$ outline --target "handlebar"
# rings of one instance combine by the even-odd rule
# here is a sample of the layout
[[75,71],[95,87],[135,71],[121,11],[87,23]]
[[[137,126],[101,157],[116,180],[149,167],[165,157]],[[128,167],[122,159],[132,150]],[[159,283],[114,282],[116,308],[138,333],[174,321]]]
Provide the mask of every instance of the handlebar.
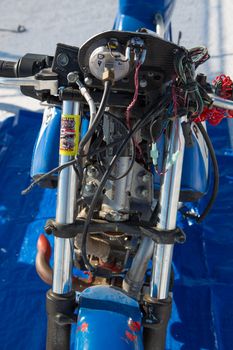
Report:
[[34,54],[28,53],[21,58],[16,62],[10,61],[0,60],[0,77],[11,78],[26,77],[33,76],[37,73],[42,69],[51,67],[53,59],[53,57],[51,56],[38,54]]
[[0,60],[0,76],[3,77],[7,77],[11,78],[18,77],[17,72],[17,68],[18,62],[16,62]]
[[[53,57],[45,55],[31,54],[30,53],[25,55],[16,62],[10,61],[0,60],[0,77],[3,77],[0,82],[0,84],[4,85],[27,86],[33,86],[39,89],[41,88],[46,89],[46,79],[43,83],[39,80],[36,80],[33,76],[38,73],[41,69],[51,67],[53,61]],[[208,94],[212,101],[212,106],[224,109],[233,111],[233,100],[227,100],[216,95],[211,93]],[[55,84],[52,89],[54,93],[58,85]],[[31,77],[26,79],[12,79],[13,78],[24,78],[26,77]],[[12,78],[10,80],[3,78]],[[52,90],[50,85],[49,90]],[[50,79],[54,79],[52,76]],[[51,85],[51,80],[49,84]]]
[[224,109],[229,110],[233,110],[233,102],[232,100],[228,100],[220,97],[214,94],[208,94],[210,98],[211,98],[213,102],[212,103],[213,106]]

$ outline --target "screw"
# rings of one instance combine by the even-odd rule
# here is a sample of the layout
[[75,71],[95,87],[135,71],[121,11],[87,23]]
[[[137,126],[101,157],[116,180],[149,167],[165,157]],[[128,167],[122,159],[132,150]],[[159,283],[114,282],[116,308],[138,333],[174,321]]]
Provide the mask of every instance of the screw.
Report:
[[96,178],[98,175],[98,171],[93,165],[92,167],[88,167],[87,174],[90,178],[91,177]]
[[93,82],[92,78],[88,76],[86,77],[85,77],[84,81],[86,85],[90,86]]
[[79,79],[79,77],[78,72],[71,72],[67,75],[67,79],[69,83],[76,83],[77,79]]
[[147,81],[144,79],[140,80],[140,84],[139,82],[141,88],[145,88],[147,85]]
[[149,196],[149,191],[147,189],[143,189],[141,192],[142,197],[146,198],[147,197]]
[[150,175],[148,174],[146,174],[142,176],[142,181],[145,183],[149,181],[150,179]]
[[150,72],[152,71],[148,72],[148,77],[150,77],[150,78],[154,76],[154,72]]

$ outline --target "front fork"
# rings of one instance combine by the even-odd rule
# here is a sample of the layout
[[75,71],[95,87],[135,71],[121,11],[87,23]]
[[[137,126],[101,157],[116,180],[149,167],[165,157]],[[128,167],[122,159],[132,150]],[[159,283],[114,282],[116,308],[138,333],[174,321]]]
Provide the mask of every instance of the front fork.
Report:
[[[147,312],[152,315],[144,328],[144,350],[165,350],[167,326],[171,314],[172,300],[169,295],[169,291],[171,276],[172,259],[174,244],[156,244],[155,242],[154,246],[152,262],[152,271],[150,287],[150,294],[146,299]],[[176,224],[182,173],[185,142],[182,130],[182,123],[187,119],[183,117],[177,121],[174,121],[169,133],[169,139],[164,169],[166,171],[161,180],[161,188],[159,202],[159,209],[157,229],[163,231],[168,231],[176,229]],[[171,162],[176,152],[179,152],[175,162],[171,167]],[[153,326],[150,323],[154,321]]]
[[[73,318],[73,314],[75,307],[75,293],[72,289],[72,278],[73,256],[74,239],[70,238],[54,237],[54,258],[53,281],[52,290],[48,291],[46,308],[48,317],[46,350],[70,350],[70,329]],[[68,101],[64,101],[62,115],[60,137],[60,158],[59,165],[62,165],[73,159],[77,151],[80,119],[80,103]],[[74,222],[75,218],[77,183],[77,177],[72,165],[60,171],[58,184],[57,195],[56,222],[62,224],[70,224]]]
[[[173,122],[169,135],[169,139],[167,155],[165,161],[165,173],[161,180],[161,186],[159,204],[159,211],[157,227],[158,230],[165,231],[174,230],[176,226],[177,215],[179,199],[182,173],[185,142],[182,129],[182,123],[187,119],[184,117]],[[150,296],[159,300],[166,299],[169,294],[170,277],[174,244],[154,244],[152,275],[150,289]],[[178,157],[174,164],[171,165],[172,159],[177,151],[178,153]]]
[[[148,263],[152,256],[152,271],[149,295],[146,298],[145,302],[148,314],[150,314],[151,319],[147,319],[148,323],[144,326],[144,346],[145,350],[163,350],[165,346],[167,324],[170,317],[171,309],[171,299],[169,296],[170,279],[174,244],[155,244],[151,239],[144,237],[134,259],[130,269],[127,274],[123,284],[123,288],[134,297],[138,297],[144,282],[145,274],[148,267]],[[176,227],[176,223],[179,199],[182,173],[185,142],[182,129],[182,124],[187,118],[183,117],[173,121],[167,135],[168,143],[165,151],[164,168],[164,173],[161,177],[161,186],[159,202],[159,211],[157,229],[163,231],[173,231]]]

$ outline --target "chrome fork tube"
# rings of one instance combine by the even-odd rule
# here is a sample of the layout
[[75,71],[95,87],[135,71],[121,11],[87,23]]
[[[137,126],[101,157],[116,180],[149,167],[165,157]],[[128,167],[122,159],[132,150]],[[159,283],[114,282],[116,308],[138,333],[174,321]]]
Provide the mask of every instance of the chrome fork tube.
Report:
[[133,260],[132,264],[123,282],[123,290],[124,290],[130,295],[136,298],[138,297],[144,281],[145,275],[148,265],[148,263],[152,256],[153,252],[153,242],[151,238],[145,237],[144,237]]
[[[182,122],[187,119],[184,117],[173,123],[170,130],[167,155],[165,161],[164,169],[170,169],[163,175],[161,187],[161,192],[159,202],[160,208],[159,221],[156,227],[161,230],[172,230],[176,228],[176,223],[181,181],[183,159],[185,143],[182,130]],[[169,292],[170,276],[174,244],[155,244],[154,246],[152,275],[150,289],[150,296],[159,299],[167,299]],[[178,150],[179,152],[178,158],[173,165],[169,167],[172,157]]]
[[[66,294],[72,290],[72,278],[73,256],[74,239],[55,237],[54,240],[54,258],[53,281],[52,292],[59,294]],[[64,224],[69,224],[74,222],[74,215],[76,204],[77,181],[77,177],[72,166],[64,169],[60,172],[58,184],[57,197],[56,222]],[[79,115],[80,111],[80,102],[63,101],[63,115],[71,115],[69,116]],[[60,160],[59,164],[61,165],[73,159],[75,156],[65,155],[60,155]]]

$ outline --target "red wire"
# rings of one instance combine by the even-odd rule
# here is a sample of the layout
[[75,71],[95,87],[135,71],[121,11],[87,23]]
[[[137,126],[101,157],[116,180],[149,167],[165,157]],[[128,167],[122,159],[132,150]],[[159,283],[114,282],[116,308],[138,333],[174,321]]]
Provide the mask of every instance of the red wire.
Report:
[[139,84],[138,76],[139,74],[139,70],[141,66],[141,63],[139,63],[136,67],[134,76],[134,80],[135,90],[133,98],[131,102],[127,108],[126,111],[126,122],[129,129],[130,129],[130,119],[131,111],[134,106],[136,103],[138,98]]
[[[130,123],[131,111],[135,105],[137,101],[138,97],[139,89],[139,70],[142,64],[140,63],[138,63],[136,67],[134,77],[134,81],[135,89],[133,98],[126,110],[126,123],[129,130],[131,127]],[[139,153],[142,158],[143,156],[143,154],[140,146],[136,140],[134,139],[135,146]]]
[[[174,117],[178,117],[177,116],[177,114],[178,108],[177,97],[175,87],[173,84],[172,89],[172,97],[174,109]],[[178,136],[179,147],[178,149],[180,152],[181,146],[181,142],[178,130],[178,119],[176,118],[176,120],[174,121],[176,124],[176,136]],[[164,171],[160,171],[158,168],[158,165],[157,165],[154,167],[156,172],[159,176],[165,175],[169,169],[165,169]]]

